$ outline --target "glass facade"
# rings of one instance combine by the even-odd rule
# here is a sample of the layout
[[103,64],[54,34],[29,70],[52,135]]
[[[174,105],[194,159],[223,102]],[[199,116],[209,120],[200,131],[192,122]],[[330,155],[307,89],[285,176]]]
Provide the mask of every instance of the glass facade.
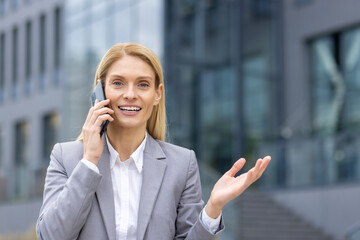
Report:
[[[313,171],[319,179],[311,181],[306,185],[311,185],[311,183],[328,184],[343,182],[351,182],[360,180],[360,154],[356,147],[360,139],[358,135],[360,127],[360,111],[358,107],[360,88],[360,58],[358,53],[360,49],[360,26],[345,30],[314,39],[309,43],[310,61],[310,76],[312,92],[312,124],[314,139],[317,139],[317,145],[314,146],[315,150],[322,161],[305,172]],[[319,174],[321,170],[325,170],[323,174]]]
[[[276,29],[277,17],[276,12],[279,8],[277,1],[267,1],[264,7],[264,1],[246,1],[232,2],[211,0],[202,2],[192,1],[166,1],[166,40],[165,45],[166,84],[168,93],[167,104],[169,118],[170,140],[180,145],[195,149],[199,159],[217,171],[222,173],[231,167],[232,163],[241,156],[255,157],[257,149],[257,144],[266,139],[276,138],[279,126],[277,102],[279,80],[276,59]],[[261,37],[258,36],[256,30],[261,31]]]
[[[228,170],[239,157],[247,157],[250,167],[254,158],[259,157],[259,145],[265,141],[276,139],[279,131],[279,107],[280,85],[278,62],[279,54],[277,45],[280,39],[276,31],[278,26],[280,6],[278,1],[234,1],[207,0],[209,1],[165,1],[165,81],[167,92],[167,107],[169,130],[169,141],[179,145],[195,150],[199,162],[204,200],[208,197],[213,185],[220,175]],[[228,206],[224,213],[227,222],[239,223],[236,202]],[[223,239],[237,239],[239,232],[239,227],[229,223]]]
[[32,73],[32,28],[32,22],[30,21],[29,20],[26,24],[26,30],[25,47],[26,51],[25,56],[25,92],[26,94],[30,94],[31,89]]
[[3,146],[3,134],[1,126],[0,128],[0,201],[1,203],[4,199],[5,201],[6,191],[6,177],[4,169],[4,163],[3,159],[4,155]]
[[12,31],[12,97],[15,98],[17,97],[18,92],[18,28],[16,27],[14,27]]
[[360,153],[358,149],[360,124],[360,110],[357,106],[360,99],[360,59],[359,55],[360,45],[360,27],[354,27],[326,35],[316,37],[305,43],[308,51],[309,89],[311,99],[310,104],[311,134],[307,136],[300,136],[295,139],[271,141],[260,146],[259,151],[265,154],[270,154],[273,158],[272,163],[264,177],[264,187],[275,188],[281,187],[292,188],[299,188],[359,182],[360,178]]
[[62,30],[62,23],[63,25],[62,16],[62,8],[58,7],[55,9],[54,20],[54,80],[55,84],[59,84],[61,80],[61,62],[63,49],[62,44],[62,35],[63,37]]
[[4,101],[5,85],[5,47],[5,33],[1,33],[0,38],[0,104]]
[[0,0],[0,16],[4,15],[5,13],[5,0]]
[[334,133],[341,130],[348,130],[359,129],[360,125],[360,110],[357,106],[360,99],[359,95],[360,87],[360,58],[358,52],[360,48],[360,27],[355,28],[336,33],[313,40],[310,44],[311,68],[311,80],[314,87],[312,92],[313,100],[313,127],[314,133]]
[[39,60],[40,58],[39,67],[39,75],[40,79],[39,80],[39,88],[42,89],[45,87],[45,81],[46,61],[46,45],[47,47],[46,40],[46,17],[44,14],[40,16],[40,29],[39,34],[40,32],[39,39]]
[[102,57],[108,49],[117,43],[128,42],[140,42],[151,49],[162,59],[162,0],[148,1],[144,0],[130,1],[117,1],[113,0],[109,1],[81,0],[74,1],[70,0],[65,3],[64,16],[66,33],[65,34],[65,70],[66,72],[65,87],[68,94],[66,114],[65,125],[69,126],[64,134],[66,139],[75,139],[80,132],[90,106],[90,96],[93,86],[95,72]]
[[59,120],[60,122],[59,115],[56,113],[51,113],[45,115],[42,120],[42,129],[43,127],[42,135],[43,133],[42,142],[43,149],[42,152],[42,158],[44,162],[44,165],[48,165],[49,159],[49,157],[54,146],[55,145],[58,138],[57,137],[59,126]]
[[28,155],[29,147],[29,126],[28,122],[24,120],[16,123],[15,128],[15,135],[14,150],[13,157],[14,155],[13,168],[12,183],[14,184],[12,188],[13,193],[12,194],[12,198],[24,198],[28,196],[30,188],[28,188],[29,184],[26,184],[28,180],[28,169],[27,169],[29,154]]

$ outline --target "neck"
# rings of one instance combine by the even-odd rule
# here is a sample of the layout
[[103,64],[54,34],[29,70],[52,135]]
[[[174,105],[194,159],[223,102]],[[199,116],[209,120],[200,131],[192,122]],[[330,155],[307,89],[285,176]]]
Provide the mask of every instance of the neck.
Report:
[[130,158],[131,154],[138,148],[144,139],[145,138],[146,130],[146,125],[144,129],[142,128],[120,128],[117,126],[109,126],[112,124],[109,124],[107,131],[107,136],[109,141],[113,147],[118,153],[121,161],[125,161]]

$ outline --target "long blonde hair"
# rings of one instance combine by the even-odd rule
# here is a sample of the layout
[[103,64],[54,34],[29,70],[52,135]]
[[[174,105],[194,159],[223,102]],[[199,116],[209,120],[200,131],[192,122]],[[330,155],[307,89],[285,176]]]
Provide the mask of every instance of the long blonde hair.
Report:
[[[147,130],[150,135],[155,139],[164,141],[166,132],[166,121],[165,98],[165,93],[163,73],[162,67],[159,59],[155,53],[150,49],[140,44],[136,43],[124,43],[120,44],[117,44],[110,48],[105,54],[100,62],[95,75],[94,84],[94,89],[97,84],[97,80],[100,79],[105,90],[105,81],[108,70],[113,63],[119,60],[126,55],[138,57],[139,58],[151,66],[155,73],[155,84],[156,90],[160,84],[163,84],[162,92],[162,96],[160,100],[158,105],[154,106],[150,117],[147,122]],[[78,136],[77,140],[82,141],[83,139],[83,135],[82,133]]]

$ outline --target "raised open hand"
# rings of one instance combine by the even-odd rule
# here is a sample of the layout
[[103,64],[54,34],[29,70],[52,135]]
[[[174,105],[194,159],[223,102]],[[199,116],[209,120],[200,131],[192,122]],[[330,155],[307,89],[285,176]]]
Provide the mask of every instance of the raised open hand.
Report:
[[228,171],[218,180],[213,189],[205,209],[205,210],[209,217],[215,218],[219,216],[223,207],[230,201],[238,196],[242,193],[254,182],[259,179],[265,170],[271,159],[271,156],[267,156],[263,159],[258,159],[254,167],[247,172],[235,177],[236,173],[242,169],[246,161],[244,158],[239,159],[233,166],[229,171]]

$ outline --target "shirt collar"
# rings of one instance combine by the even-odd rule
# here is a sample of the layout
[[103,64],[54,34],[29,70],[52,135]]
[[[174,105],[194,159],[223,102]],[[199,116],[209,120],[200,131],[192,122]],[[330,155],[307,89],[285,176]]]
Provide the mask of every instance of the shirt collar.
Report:
[[[140,173],[142,172],[143,162],[143,154],[145,147],[148,133],[146,132],[144,140],[141,143],[137,149],[133,152],[128,160],[125,161],[133,160],[137,169]],[[105,135],[106,140],[110,155],[110,168],[112,169],[114,166],[117,160],[120,161],[118,153],[113,147],[109,141],[107,135]]]

